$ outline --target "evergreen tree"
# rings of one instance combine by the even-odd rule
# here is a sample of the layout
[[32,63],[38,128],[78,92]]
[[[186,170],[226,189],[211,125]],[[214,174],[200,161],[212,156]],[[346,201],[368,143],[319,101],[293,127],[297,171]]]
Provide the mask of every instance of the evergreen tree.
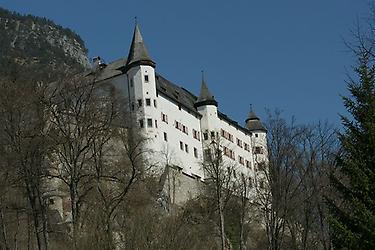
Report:
[[330,221],[332,240],[335,249],[375,249],[375,147],[375,73],[374,56],[369,49],[362,49],[357,51],[358,61],[358,65],[355,71],[357,79],[351,79],[348,86],[351,96],[343,98],[344,104],[351,117],[342,117],[342,121],[345,131],[340,137],[343,151],[339,157],[337,162],[339,173],[332,176],[331,181],[336,197],[329,199],[330,210],[331,214]]

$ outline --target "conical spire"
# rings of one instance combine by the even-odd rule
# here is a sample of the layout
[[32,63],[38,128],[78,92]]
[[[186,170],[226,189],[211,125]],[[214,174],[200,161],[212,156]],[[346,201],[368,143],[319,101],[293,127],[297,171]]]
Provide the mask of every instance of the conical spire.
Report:
[[213,95],[210,92],[205,82],[204,77],[204,73],[202,70],[202,74],[201,87],[200,94],[196,102],[195,103],[195,107],[197,107],[205,105],[213,105],[217,107],[218,105],[217,101],[215,100]]
[[262,123],[253,110],[252,105],[250,105],[250,110],[247,119],[245,120],[247,129],[248,129],[251,131],[257,131],[255,130],[263,131],[267,131],[263,124]]
[[137,23],[136,22],[133,37],[127,60],[126,68],[128,69],[136,65],[148,65],[154,67],[155,67],[155,63],[152,60],[149,55],[141,34],[140,29]]

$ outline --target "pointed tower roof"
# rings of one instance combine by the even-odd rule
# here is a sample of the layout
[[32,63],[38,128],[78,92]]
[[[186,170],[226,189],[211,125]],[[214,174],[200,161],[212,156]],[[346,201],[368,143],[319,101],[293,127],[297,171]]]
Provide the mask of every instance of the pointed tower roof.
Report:
[[141,34],[140,29],[137,23],[136,23],[135,27],[132,41],[127,60],[126,67],[124,68],[128,69],[134,66],[139,65],[148,65],[154,67],[155,67],[155,63],[152,60],[149,55]]
[[204,74],[202,70],[202,77],[200,94],[197,100],[194,105],[196,108],[200,106],[209,105],[213,105],[217,107],[218,105],[218,104],[214,97],[210,92],[206,84],[204,78]]
[[250,105],[250,111],[246,120],[245,119],[247,129],[251,131],[260,131],[267,132],[267,130],[255,113],[252,108],[252,105]]

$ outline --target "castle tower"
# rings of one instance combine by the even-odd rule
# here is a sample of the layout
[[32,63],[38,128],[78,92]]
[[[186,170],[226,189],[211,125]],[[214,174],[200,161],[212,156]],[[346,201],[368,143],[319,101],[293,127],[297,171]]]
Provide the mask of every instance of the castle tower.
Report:
[[155,75],[155,64],[149,55],[138,25],[136,23],[131,45],[126,64],[123,70],[126,75],[128,86],[130,109],[135,114],[138,127],[146,130],[148,137],[156,137],[158,122],[157,97]]
[[202,70],[202,74],[201,87],[200,94],[194,105],[197,110],[202,116],[200,123],[201,123],[201,128],[203,136],[207,138],[213,139],[217,137],[219,131],[218,122],[217,123],[218,117],[218,110],[217,112],[218,103],[213,96],[207,87]]
[[254,160],[259,163],[265,161],[267,158],[267,137],[266,139],[267,130],[253,110],[250,106],[250,111],[246,120],[245,119],[246,124],[246,128],[252,133],[251,139],[252,137],[252,151],[254,156]]

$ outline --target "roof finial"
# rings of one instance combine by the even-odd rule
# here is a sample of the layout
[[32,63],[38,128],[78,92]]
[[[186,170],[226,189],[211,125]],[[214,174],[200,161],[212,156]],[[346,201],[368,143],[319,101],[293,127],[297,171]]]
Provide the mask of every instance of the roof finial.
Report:
[[253,108],[251,103],[250,106],[250,112],[253,112]]
[[205,82],[204,79],[204,70],[201,70],[201,77],[202,83]]
[[138,24],[137,20],[137,16],[134,17],[135,25],[137,25]]

